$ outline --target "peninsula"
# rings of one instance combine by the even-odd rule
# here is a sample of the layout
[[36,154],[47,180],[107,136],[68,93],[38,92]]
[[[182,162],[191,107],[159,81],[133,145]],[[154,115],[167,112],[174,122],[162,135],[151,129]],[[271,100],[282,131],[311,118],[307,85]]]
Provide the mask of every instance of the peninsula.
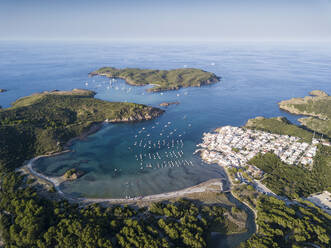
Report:
[[308,117],[299,119],[300,123],[309,129],[325,135],[331,139],[331,96],[324,92],[320,90],[315,90],[309,93],[312,96],[306,96],[303,98],[293,98],[289,100],[281,101],[279,104],[280,109],[284,110],[293,114],[310,116]]
[[155,92],[171,90],[177,90],[181,88],[194,87],[198,87],[215,83],[220,81],[220,78],[213,73],[204,71],[199,69],[191,68],[185,68],[169,70],[159,70],[145,69],[131,68],[119,69],[112,67],[104,67],[90,73],[89,75],[93,76],[97,75],[104,76],[111,78],[120,78],[124,79],[127,83],[131,85],[138,86],[153,85],[154,86],[146,91]]
[[[79,208],[64,199],[54,202],[55,192],[54,188],[48,191],[39,191],[41,185],[32,178],[21,175],[17,169],[27,160],[38,155],[61,150],[69,139],[78,136],[95,124],[105,121],[118,122],[138,121],[151,119],[163,113],[160,109],[132,103],[118,103],[99,100],[94,98],[95,92],[83,90],[44,92],[22,98],[13,103],[12,107],[0,110],[0,181],[1,185],[0,196],[0,237],[4,244],[14,244],[18,247],[50,247],[54,246],[65,247],[98,247],[102,248],[115,247],[206,247],[208,239],[212,232],[219,232],[225,234],[231,234],[246,231],[245,226],[247,216],[243,210],[238,209],[223,195],[219,193],[219,186],[223,184],[216,180],[210,184],[210,192],[206,191],[207,185],[202,185],[182,192],[185,196],[189,193],[190,200],[178,199],[181,195],[176,192],[171,195],[172,201],[162,202],[162,196],[156,203],[151,203],[152,199],[147,199],[148,207],[140,208],[133,208],[127,205],[104,207],[95,203],[85,208]],[[79,169],[70,169],[61,177],[61,181],[74,180],[85,174]],[[194,200],[194,194],[212,194],[213,201],[206,203]],[[219,204],[219,199],[227,202],[227,207]],[[71,228],[75,225],[81,226],[76,230]],[[27,223],[35,223],[33,228]],[[22,215],[22,208],[24,212],[24,219]],[[26,240],[27,235],[32,238]]]
[[44,92],[21,98],[14,102],[10,108],[0,109],[0,148],[0,165],[15,167],[20,165],[26,160],[39,155],[62,151],[69,140],[92,130],[97,130],[98,124],[105,122],[133,122],[153,119],[162,114],[164,110],[134,103],[110,102],[105,101],[94,98],[95,92],[86,90],[75,89],[71,91],[60,91]]

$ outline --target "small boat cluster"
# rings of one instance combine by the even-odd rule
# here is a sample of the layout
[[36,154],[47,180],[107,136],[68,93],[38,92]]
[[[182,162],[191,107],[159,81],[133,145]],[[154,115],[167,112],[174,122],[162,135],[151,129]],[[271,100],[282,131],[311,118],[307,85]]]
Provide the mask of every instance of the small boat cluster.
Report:
[[[172,122],[168,121],[164,123],[155,122],[151,125],[147,125],[136,131],[132,137],[128,137],[128,140],[131,140],[130,144],[127,148],[134,158],[137,164],[137,170],[140,172],[149,169],[157,169],[178,167],[187,166],[194,166],[192,160],[185,156],[184,145],[184,135],[186,134],[185,130],[178,130]],[[115,78],[104,79],[100,80],[96,77],[85,83],[85,87],[98,88],[102,87],[108,90],[120,91],[133,94],[132,87],[123,83],[119,80]],[[114,168],[114,176],[121,174],[121,168]],[[190,123],[186,123],[186,128],[189,128],[193,125]],[[188,93],[184,91],[183,95],[187,95]],[[186,116],[184,116],[182,120],[186,120]],[[159,93],[162,95],[165,93],[161,92]],[[141,93],[145,95],[145,91]],[[178,98],[181,95],[177,94]]]
[[111,90],[120,91],[127,93],[131,93],[132,89],[132,87],[128,87],[127,85],[123,85],[121,86],[115,83],[119,82],[118,81],[118,79],[112,78],[109,81],[107,80],[100,81],[95,79],[91,80],[91,82],[86,81],[84,85],[86,86],[84,87],[95,88],[99,88],[103,87],[107,90]]
[[[104,77],[95,76],[97,77],[93,77],[90,81],[86,81],[83,85],[87,88],[104,88],[108,91],[121,91],[128,94],[132,93],[134,87],[132,87],[128,84],[123,83],[123,79],[113,78],[107,78],[107,80],[106,81]],[[140,93],[138,94],[144,95],[146,94],[145,87],[144,90]],[[186,91],[181,94],[187,97],[188,93],[188,92]],[[158,93],[162,96],[163,94],[164,96],[164,92],[163,92]],[[179,97],[182,95],[178,93],[176,96]],[[151,87],[151,85],[147,85],[146,87]],[[135,91],[135,94],[137,94],[137,91]],[[156,92],[153,93],[156,94]]]
[[[177,130],[171,122],[161,124],[155,121],[154,125],[147,128],[143,127],[133,135],[133,141],[127,149],[133,154],[134,158],[137,162],[138,168],[142,170],[150,168],[151,169],[170,168],[174,167],[191,166],[195,165],[191,160],[185,159],[184,145],[183,136],[186,134]],[[191,124],[187,125],[191,127]]]

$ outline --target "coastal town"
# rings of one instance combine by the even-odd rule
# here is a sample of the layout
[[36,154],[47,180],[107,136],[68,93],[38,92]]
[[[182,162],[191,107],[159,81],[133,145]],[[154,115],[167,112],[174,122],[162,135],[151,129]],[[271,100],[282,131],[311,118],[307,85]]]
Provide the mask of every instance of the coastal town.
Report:
[[[316,153],[319,140],[313,139],[311,144],[305,142],[301,142],[300,138],[291,136],[274,134],[263,131],[229,126],[224,126],[216,130],[216,133],[204,133],[203,138],[203,143],[196,146],[201,147],[195,152],[200,152],[203,160],[208,163],[217,163],[225,167],[231,167],[244,170],[246,175],[253,179],[260,179],[263,175],[263,171],[256,167],[249,164],[249,160],[256,156],[259,153],[264,154],[268,152],[272,152],[278,156],[283,162],[295,166],[302,165],[310,168],[313,164]],[[247,182],[247,177],[245,178],[241,172],[236,172],[235,181],[243,182]]]
[[193,1],[71,0],[0,0],[0,71],[0,248],[262,248],[331,248],[331,0],[281,1],[233,1],[219,0]]

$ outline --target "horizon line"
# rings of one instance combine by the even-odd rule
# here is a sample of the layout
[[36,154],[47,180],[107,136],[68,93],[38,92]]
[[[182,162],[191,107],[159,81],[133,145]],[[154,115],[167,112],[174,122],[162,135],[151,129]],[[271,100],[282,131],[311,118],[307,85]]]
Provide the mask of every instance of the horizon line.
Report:
[[158,42],[162,43],[169,42],[173,43],[176,42],[180,43],[184,42],[195,43],[327,43],[331,42],[331,38],[329,39],[277,39],[279,40],[273,39],[161,39],[137,38],[133,39],[127,38],[117,38],[115,39],[105,38],[96,39],[84,38],[37,38],[39,39],[30,38],[0,38],[0,42]]

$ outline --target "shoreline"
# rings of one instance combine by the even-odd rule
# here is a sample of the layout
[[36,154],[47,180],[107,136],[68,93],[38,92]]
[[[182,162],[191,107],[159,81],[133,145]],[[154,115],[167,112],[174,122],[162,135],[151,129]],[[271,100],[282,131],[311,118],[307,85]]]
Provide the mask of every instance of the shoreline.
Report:
[[70,152],[70,150],[66,150],[58,153],[46,155],[42,155],[34,158],[29,161],[28,164],[24,165],[21,169],[24,173],[24,168],[28,169],[28,174],[29,174],[47,183],[52,185],[56,191],[57,197],[65,199],[69,201],[74,202],[80,204],[87,204],[87,205],[96,203],[113,204],[135,204],[159,201],[167,200],[182,197],[189,196],[196,193],[212,192],[217,193],[229,193],[236,199],[247,207],[253,212],[254,216],[254,223],[256,227],[256,231],[258,231],[257,216],[257,211],[249,205],[244,201],[239,198],[233,191],[233,183],[227,168],[219,164],[216,165],[222,167],[226,175],[226,183],[223,182],[224,178],[220,178],[210,179],[206,181],[193,186],[178,190],[156,194],[135,197],[129,198],[99,198],[77,197],[73,197],[66,193],[60,190],[60,185],[67,180],[60,177],[49,177],[42,174],[38,172],[33,169],[33,163],[39,159],[45,157],[55,156],[63,153]]
[[[104,124],[111,123],[115,122],[106,120],[100,123],[93,123],[90,129],[84,132],[80,135],[76,137],[72,138],[63,146],[65,150],[58,152],[51,152],[47,154],[37,156],[31,159],[25,164],[17,170],[25,174],[30,175],[49,184],[53,186],[58,196],[73,202],[84,203],[108,203],[112,204],[125,203],[132,203],[154,201],[158,201],[170,199],[178,197],[183,197],[187,195],[209,191],[218,192],[222,192],[224,193],[230,191],[231,185],[226,169],[224,169],[226,175],[228,179],[226,185],[221,181],[225,178],[218,178],[210,179],[204,182],[179,190],[143,196],[128,198],[94,198],[76,197],[72,197],[60,190],[60,185],[67,181],[61,177],[63,176],[55,177],[50,177],[36,171],[33,167],[34,163],[41,158],[55,156],[74,151],[69,148],[75,141],[84,139],[90,135],[95,133],[101,129]],[[219,188],[216,190],[210,188],[215,186]],[[224,185],[226,189],[224,191]]]
[[249,208],[254,214],[254,221],[256,228],[256,232],[258,232],[259,226],[258,228],[257,219],[257,210],[252,207],[247,203],[239,198],[233,191],[234,182],[233,184],[232,179],[229,172],[228,173],[228,168],[220,165],[218,164],[220,166],[224,169],[228,178],[229,186],[229,191],[234,198],[235,198]]
[[[157,202],[162,201],[188,197],[188,198],[193,197],[196,195],[212,193],[227,193],[237,200],[253,212],[253,218],[250,223],[254,222],[255,228],[254,234],[258,231],[257,218],[257,211],[251,207],[245,202],[241,200],[238,196],[233,193],[233,183],[227,168],[215,162],[215,166],[221,166],[226,177],[211,179],[193,186],[178,190],[156,194],[127,198],[99,198],[75,197],[62,191],[60,187],[66,180],[61,177],[63,176],[55,177],[49,177],[34,170],[33,165],[38,159],[45,157],[49,157],[72,151],[73,150],[65,150],[65,151],[49,154],[38,156],[32,159],[24,166],[28,171],[21,169],[23,172],[36,178],[38,183],[42,185],[44,181],[49,186],[43,186],[47,196],[45,197],[50,197],[56,200],[60,200],[62,199],[67,200],[72,203],[76,203],[82,206],[86,206],[95,203],[107,205],[119,204],[142,205],[148,205],[153,202]],[[67,142],[67,146],[72,144],[76,140],[84,138],[93,133],[98,132],[104,123],[110,123],[107,121],[95,124],[87,131],[78,137],[76,137]],[[51,186],[56,192],[49,194],[46,187]]]
[[257,223],[257,210],[252,207],[247,203],[241,199],[234,193],[233,188],[234,184],[231,177],[229,171],[228,173],[228,168],[219,164],[217,164],[223,168],[228,178],[229,186],[229,193],[235,198],[242,203],[252,211],[254,215],[254,221],[256,228],[256,232],[258,232],[259,227]]
[[[61,177],[49,177],[38,172],[33,169],[33,163],[39,159],[43,157],[48,157],[61,154],[62,152],[56,154],[46,155],[42,155],[34,158],[30,160],[27,164],[20,168],[20,171],[25,172],[24,168],[27,168],[29,174],[43,181],[52,185],[55,189],[57,194],[61,197],[70,201],[87,204],[98,203],[122,204],[129,203],[147,202],[152,201],[158,201],[182,197],[196,193],[209,192],[228,192],[223,190],[223,178],[210,179],[206,181],[193,186],[178,190],[156,194],[135,197],[129,198],[98,198],[72,197],[68,194],[61,191],[60,186],[66,180]],[[70,152],[69,150],[64,152]]]
[[[215,162],[218,166],[222,167],[225,172],[227,177],[227,181],[229,185],[228,184],[229,189],[226,191],[223,192],[228,192],[236,199],[240,202],[242,203],[252,211],[254,215],[254,221],[256,228],[256,232],[258,232],[259,226],[258,228],[257,219],[257,210],[252,207],[247,203],[239,198],[233,191],[233,186],[235,185],[233,182],[229,172],[228,171],[228,167]],[[200,156],[202,160],[206,163],[208,163],[208,162],[204,160],[204,156],[203,156],[202,152],[200,152]],[[218,128],[214,130],[216,131]]]
[[[45,157],[49,157],[54,155],[40,155],[42,156],[38,156],[32,159],[25,165],[18,170],[26,174],[31,175],[36,178],[45,182],[48,184],[50,184],[54,187],[56,191],[59,195],[63,195],[64,194],[60,189],[59,187],[62,182],[59,179],[55,178],[51,178],[44,175],[38,172],[33,169],[33,163],[39,159]],[[27,173],[25,170],[26,168],[28,171]],[[57,153],[59,154],[63,153],[62,151],[61,153]]]
[[218,178],[210,179],[204,182],[186,188],[173,191],[156,194],[135,197],[129,198],[99,198],[77,197],[73,197],[66,193],[61,190],[60,187],[62,183],[67,181],[61,177],[63,176],[55,177],[50,177],[36,171],[33,167],[34,163],[39,159],[45,157],[50,157],[59,155],[65,153],[73,151],[71,150],[66,150],[64,151],[51,154],[41,155],[34,158],[28,161],[29,162],[19,169],[19,170],[26,174],[37,178],[37,180],[40,180],[53,187],[58,195],[60,197],[73,202],[87,204],[99,203],[118,204],[123,204],[130,203],[128,204],[141,203],[155,201],[159,201],[188,196],[197,193],[209,192],[222,193],[231,192],[231,184],[229,181],[229,177],[226,170],[224,169],[226,177],[226,183],[224,183],[224,177]]
[[[174,191],[161,193],[157,194],[148,195],[129,198],[75,198],[78,200],[85,203],[134,203],[141,202],[158,201],[176,198],[179,197],[183,197],[192,194],[196,193],[200,193],[208,191],[215,192],[222,192],[223,186],[222,179],[215,178],[190,187]],[[219,189],[213,189],[212,187],[215,187]]]
[[235,194],[233,193],[235,192],[231,191],[230,192],[234,198],[235,198],[242,203],[251,210],[254,214],[254,221],[256,228],[256,232],[258,232],[259,227],[257,223],[257,210],[251,207],[249,204],[242,200]]
[[[74,151],[69,148],[75,141],[82,140],[88,137],[88,136],[97,132],[106,124],[113,123],[128,123],[146,121],[152,119],[136,120],[131,121],[129,120],[109,120],[107,119],[101,122],[90,123],[92,124],[87,130],[82,132],[80,135],[69,139],[62,147],[63,151],[51,151],[45,154],[37,156],[31,159],[24,163],[21,167],[17,168],[17,171],[20,171],[25,174],[31,175],[45,182],[51,184],[55,188],[56,192],[63,196],[66,194],[59,189],[60,185],[67,180],[63,179],[62,176],[56,177],[49,177],[43,174],[36,171],[33,167],[34,162],[41,158],[46,157],[51,157],[60,155],[66,153]],[[69,200],[74,200],[80,198],[63,197]],[[27,168],[28,172],[25,170]]]
[[67,141],[63,147],[64,149],[68,149],[68,150],[73,151],[68,148],[71,146],[72,146],[75,141],[82,140],[88,137],[88,136],[93,134],[97,132],[101,129],[104,124],[109,123],[105,121],[98,123],[93,123],[89,129],[83,132],[78,136],[72,138]]
[[[166,89],[161,88],[157,88],[153,87],[145,90],[147,91],[145,92],[154,93],[170,91],[179,90],[183,88],[198,87],[206,86],[218,83],[221,79],[221,77],[216,76],[216,78],[210,79],[204,82],[199,85],[191,86],[186,86],[180,85],[182,86],[177,86],[174,88],[164,88]],[[161,85],[153,83],[142,84],[138,84],[131,80],[131,79],[124,76],[119,76],[121,75],[115,76],[110,76],[106,73],[101,73],[91,72],[87,75],[89,75],[89,77],[99,76],[108,78],[113,79],[121,79],[125,81],[128,85],[135,86],[150,86],[148,85],[154,86],[158,86],[160,87]]]
[[100,123],[93,123],[90,128],[79,136],[71,139],[63,147],[68,149],[60,152],[59,152],[38,156],[32,159],[25,165],[23,167],[27,168],[27,173],[22,167],[21,171],[33,176],[40,180],[45,182],[49,185],[50,184],[56,190],[56,198],[60,198],[68,200],[68,201],[86,205],[97,203],[110,204],[138,204],[151,202],[168,200],[192,195],[193,194],[208,192],[223,193],[230,193],[233,197],[246,206],[254,213],[254,223],[258,231],[258,226],[256,221],[257,217],[257,213],[255,209],[251,208],[247,203],[238,198],[238,196],[233,193],[233,183],[227,168],[218,163],[214,163],[218,166],[221,166],[225,173],[227,179],[225,183],[223,178],[219,178],[211,179],[196,185],[175,191],[129,198],[99,198],[77,197],[73,197],[64,192],[60,188],[61,184],[67,181],[61,177],[63,176],[55,177],[49,177],[36,171],[33,167],[34,162],[41,158],[54,156],[73,151],[67,148],[72,145],[75,141],[83,139],[92,134],[100,130],[104,124],[113,122],[106,120]]
[[[43,181],[48,184],[51,184],[55,189],[59,196],[71,201],[83,203],[131,203],[140,202],[157,201],[175,198],[178,197],[183,197],[190,194],[199,193],[207,191],[224,192],[228,192],[230,188],[231,184],[227,183],[223,185],[222,179],[217,178],[208,180],[199,184],[179,190],[157,194],[136,197],[130,198],[98,198],[72,197],[60,190],[60,185],[66,181],[62,176],[56,177],[50,177],[36,171],[33,167],[34,163],[39,159],[45,157],[50,157],[73,151],[73,150],[69,148],[75,141],[84,139],[90,135],[95,133],[101,129],[104,124],[111,123],[122,123],[123,121],[110,120],[106,120],[99,123],[92,123],[89,129],[82,133],[78,136],[70,139],[63,145],[63,151],[57,152],[49,152],[48,154],[40,155],[31,159],[24,165],[17,170],[37,178],[38,179]],[[207,188],[213,186],[217,186],[220,188],[216,191]],[[224,186],[227,188],[224,190]]]

